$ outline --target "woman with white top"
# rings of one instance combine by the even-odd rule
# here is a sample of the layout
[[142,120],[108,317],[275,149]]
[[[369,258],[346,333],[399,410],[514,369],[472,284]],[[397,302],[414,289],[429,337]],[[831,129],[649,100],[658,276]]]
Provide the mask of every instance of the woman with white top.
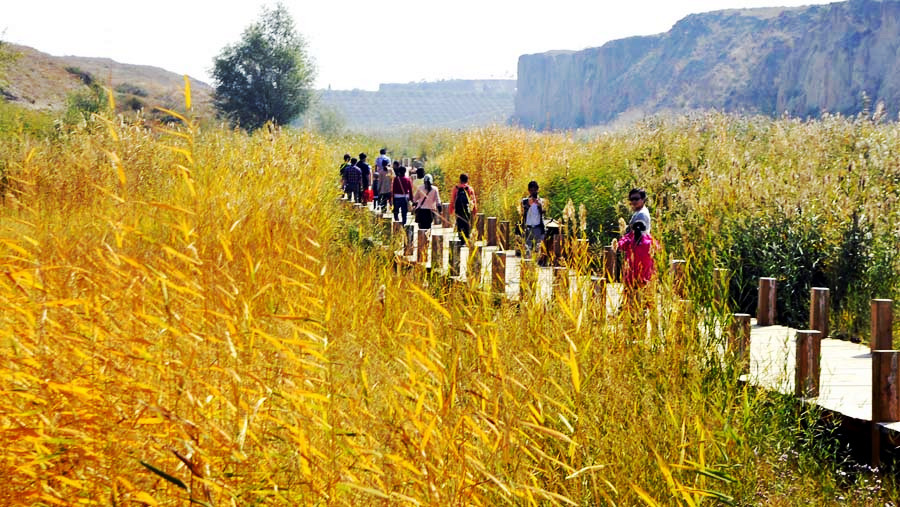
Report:
[[429,174],[425,174],[422,186],[417,189],[414,196],[415,214],[415,218],[419,228],[425,230],[430,229],[433,221],[434,214],[441,212],[441,201],[438,188],[433,185],[433,177]]

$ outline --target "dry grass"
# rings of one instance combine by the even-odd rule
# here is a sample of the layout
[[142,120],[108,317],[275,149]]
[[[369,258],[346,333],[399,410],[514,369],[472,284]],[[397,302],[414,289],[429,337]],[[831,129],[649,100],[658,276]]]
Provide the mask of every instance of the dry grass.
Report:
[[[642,502],[692,505],[735,499],[736,504],[839,504],[843,495],[861,504],[881,504],[894,490],[877,488],[867,474],[846,482],[826,460],[835,450],[789,402],[737,387],[735,371],[712,354],[714,342],[665,318],[660,336],[648,337],[598,317],[593,309],[560,301],[547,308],[495,304],[486,294],[392,273],[386,258],[356,239],[377,235],[370,224],[336,202],[336,156],[346,151],[307,132],[262,130],[254,134],[184,127],[156,131],[102,118],[53,142],[29,140],[8,145],[9,190],[0,219],[0,449],[0,503],[31,505],[108,504],[188,505],[305,504],[477,504],[522,503],[635,505]],[[446,141],[445,165],[468,165],[488,205],[503,208],[504,187],[533,177],[594,150],[640,142],[626,136],[591,143],[497,128]],[[620,147],[611,160],[629,158],[629,151]]]

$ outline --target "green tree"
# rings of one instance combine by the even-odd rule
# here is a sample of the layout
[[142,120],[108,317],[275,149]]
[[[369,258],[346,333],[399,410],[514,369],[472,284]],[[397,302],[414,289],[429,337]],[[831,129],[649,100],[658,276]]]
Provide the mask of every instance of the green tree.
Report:
[[315,72],[313,63],[306,53],[306,43],[300,34],[296,32],[294,22],[286,8],[280,2],[273,10],[264,8],[259,19],[246,28],[239,43],[225,47],[214,61],[213,77],[215,84],[214,103],[221,115],[243,128],[254,130],[269,121],[279,124],[285,124],[305,111],[310,103]]

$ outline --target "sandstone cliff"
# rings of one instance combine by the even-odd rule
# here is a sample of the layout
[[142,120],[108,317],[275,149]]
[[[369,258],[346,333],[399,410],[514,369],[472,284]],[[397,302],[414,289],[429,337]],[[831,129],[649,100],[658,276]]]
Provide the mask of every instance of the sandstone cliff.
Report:
[[824,111],[854,114],[863,109],[863,92],[874,102],[883,101],[891,118],[896,118],[900,104],[900,1],[855,0],[819,6],[720,11],[687,16],[663,34],[612,41],[601,47],[574,52],[556,51],[519,57],[518,81],[514,119],[521,125],[543,129],[574,128],[608,123],[619,118],[665,111],[708,109],[773,115],[816,116]]

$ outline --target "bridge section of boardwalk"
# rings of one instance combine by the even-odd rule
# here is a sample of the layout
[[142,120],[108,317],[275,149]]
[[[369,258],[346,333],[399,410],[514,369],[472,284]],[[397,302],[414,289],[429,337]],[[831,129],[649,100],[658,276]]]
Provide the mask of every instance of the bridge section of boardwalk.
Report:
[[[870,442],[870,462],[878,466],[884,451],[900,442],[900,351],[892,350],[891,321],[891,300],[872,300],[872,341],[869,346],[828,338],[828,289],[814,287],[811,291],[810,329],[798,330],[775,324],[776,281],[772,278],[761,278],[756,319],[747,314],[733,314],[726,324],[729,348],[736,352],[746,371],[741,380],[755,387],[797,397],[801,402],[814,405],[856,428],[865,428],[865,439]],[[370,206],[357,205],[385,228],[386,233],[402,236],[396,255],[398,262],[423,269],[502,294],[513,300],[523,298],[523,276],[531,277],[528,295],[549,304],[561,289],[565,296],[605,302],[605,316],[615,313],[621,303],[621,284],[606,281],[615,279],[615,257],[607,250],[602,263],[604,277],[581,274],[564,266],[541,267],[516,255],[510,242],[510,225],[479,214],[470,247],[457,242],[456,234],[449,224],[449,215],[446,211],[431,231],[420,231],[413,223],[401,224],[393,221],[392,215],[376,211]],[[684,289],[685,262],[675,260],[671,265],[676,293]],[[551,260],[559,259],[562,253],[558,242],[547,244]]]

